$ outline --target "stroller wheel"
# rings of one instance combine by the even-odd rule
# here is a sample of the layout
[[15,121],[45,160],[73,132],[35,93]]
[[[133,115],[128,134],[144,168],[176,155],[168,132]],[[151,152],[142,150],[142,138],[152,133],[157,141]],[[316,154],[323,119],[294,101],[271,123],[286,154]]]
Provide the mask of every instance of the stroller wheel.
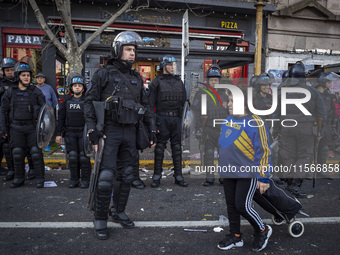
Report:
[[271,218],[274,225],[281,225],[285,223],[286,221],[284,219],[277,217],[276,218],[273,214]]
[[304,232],[304,226],[302,222],[298,221],[294,221],[290,223],[288,227],[288,231],[291,236],[295,238],[301,237]]

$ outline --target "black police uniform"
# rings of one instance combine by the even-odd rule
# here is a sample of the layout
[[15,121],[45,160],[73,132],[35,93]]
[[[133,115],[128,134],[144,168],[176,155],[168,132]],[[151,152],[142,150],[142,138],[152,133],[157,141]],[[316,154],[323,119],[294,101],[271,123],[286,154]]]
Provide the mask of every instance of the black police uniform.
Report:
[[16,188],[24,184],[25,176],[25,148],[29,148],[35,170],[36,182],[38,188],[43,187],[44,179],[44,164],[42,150],[37,146],[36,127],[36,122],[40,109],[45,103],[45,98],[41,90],[32,85],[23,90],[19,89],[18,86],[10,87],[5,93],[2,99],[2,104],[0,114],[0,131],[6,131],[6,115],[8,115],[10,131],[10,143],[11,145],[13,158],[15,175],[14,181],[11,185],[12,188]]
[[332,141],[331,140],[332,135],[331,137],[332,128],[335,124],[336,116],[335,110],[335,106],[330,93],[326,90],[325,89],[324,93],[320,93],[325,103],[327,115],[327,119],[324,120],[323,123],[322,137],[319,143],[318,150],[318,154],[317,163],[322,165],[327,163],[326,162],[328,157],[329,151],[329,145]]
[[[4,179],[5,181],[14,179],[14,176],[13,159],[8,137],[5,139],[1,139],[0,144],[0,162],[1,162],[4,153],[6,159],[7,167],[8,170],[2,172],[1,175],[7,175]],[[0,101],[1,103],[1,99],[6,91],[6,87],[10,88],[8,87],[16,86],[15,82],[11,81],[5,77],[1,79],[0,80]]]
[[[304,106],[312,115],[305,115],[294,104],[288,104],[286,109],[287,115],[281,116],[276,113],[276,116],[280,116],[280,121],[287,119],[293,119],[297,121],[297,126],[293,127],[285,127],[278,124],[274,124],[275,134],[280,133],[281,137],[279,144],[279,156],[282,164],[292,169],[291,172],[286,174],[287,179],[288,189],[295,195],[299,197],[307,196],[300,191],[303,179],[306,177],[306,173],[298,171],[295,174],[291,166],[296,166],[300,171],[300,166],[304,167],[311,164],[313,160],[314,144],[316,134],[317,136],[315,123],[317,119],[326,119],[326,113],[325,104],[321,96],[315,88],[306,85],[305,81],[301,80],[293,87],[298,87],[306,89],[311,93],[311,98],[308,102],[303,104]],[[305,97],[300,93],[287,93],[287,98],[290,99]],[[277,108],[277,112],[281,113],[281,104],[279,103]],[[287,84],[291,83],[288,79]],[[289,125],[287,122],[285,125]]]
[[[104,126],[105,143],[96,192],[95,205],[95,229],[100,229],[100,224],[96,225],[96,222],[107,222],[112,190],[114,188],[113,195],[115,208],[114,209],[113,219],[117,221],[127,228],[131,228],[135,225],[124,213],[128,200],[131,185],[134,179],[133,172],[133,165],[137,157],[136,138],[136,127],[139,117],[135,110],[139,107],[135,101],[135,97],[145,110],[143,121],[148,126],[149,130],[155,132],[156,130],[153,117],[153,113],[150,108],[148,99],[143,88],[143,82],[138,72],[122,62],[122,60],[110,59],[107,65],[97,70],[94,74],[91,81],[92,85],[86,96],[85,105],[85,118],[89,129],[96,129],[96,119],[95,112],[92,101],[104,101],[111,96],[113,100],[107,106],[105,112],[105,128]],[[118,159],[121,167],[117,165]],[[117,171],[119,167],[122,171]],[[103,223],[102,228],[106,228]]]
[[[215,124],[214,128],[214,120],[223,120],[227,118],[229,114],[228,109],[221,105],[219,100],[217,96],[213,93],[212,93],[214,100],[204,91],[201,90],[196,93],[193,103],[193,109],[196,116],[200,116],[196,120],[195,127],[196,133],[196,137],[200,139],[200,143],[204,145],[203,150],[204,155],[200,155],[204,158],[204,164],[206,167],[210,166],[214,166],[214,156],[215,148],[218,152],[218,142],[220,135],[221,124]],[[202,115],[201,110],[201,106],[202,98],[201,100],[203,94],[206,94],[207,98],[207,115]],[[213,172],[206,171],[207,177],[204,186],[209,186],[213,184],[215,180]],[[221,102],[228,104],[228,97],[223,89],[216,89],[217,92],[221,99]]]
[[[259,90],[256,90],[253,97],[253,104],[256,110],[269,110],[272,105],[272,95],[267,93],[263,97]],[[271,119],[272,117],[271,113],[270,115],[260,115],[260,117],[264,120]],[[271,127],[271,121],[268,121],[267,123],[269,130]]]
[[151,108],[156,110],[156,124],[159,131],[157,135],[157,143],[154,151],[155,155],[154,162],[154,171],[152,187],[158,187],[162,176],[162,168],[164,155],[164,151],[166,147],[166,143],[170,139],[172,154],[174,170],[175,183],[181,186],[189,186],[184,180],[182,173],[182,159],[181,136],[182,122],[181,120],[184,104],[186,100],[186,90],[184,85],[179,76],[170,74],[160,74],[155,77],[150,86],[150,100]]
[[66,149],[69,155],[69,162],[71,178],[70,188],[78,187],[80,176],[81,174],[81,188],[88,188],[91,172],[91,165],[90,158],[85,155],[84,150],[83,131],[85,122],[84,113],[84,108],[85,96],[83,95],[78,98],[72,96],[63,101],[59,109],[58,114],[58,123],[56,135],[60,137],[63,133],[65,138]]

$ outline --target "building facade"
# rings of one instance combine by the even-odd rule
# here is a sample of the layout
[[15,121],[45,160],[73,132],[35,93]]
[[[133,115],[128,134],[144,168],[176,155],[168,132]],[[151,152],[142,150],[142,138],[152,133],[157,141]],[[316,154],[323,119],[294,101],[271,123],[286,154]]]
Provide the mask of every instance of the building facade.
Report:
[[[135,68],[139,70],[146,85],[156,76],[161,57],[166,54],[173,54],[178,61],[178,70],[181,65],[182,27],[183,14],[188,10],[189,18],[189,53],[185,59],[185,81],[188,91],[204,80],[205,72],[211,63],[218,63],[222,66],[224,77],[231,78],[236,85],[240,78],[252,77],[253,69],[255,37],[255,17],[256,11],[253,1],[229,1],[217,0],[209,2],[201,0],[173,1],[157,0],[153,1],[137,1],[141,6],[148,3],[148,7],[142,7],[135,11],[131,11],[123,15],[89,46],[82,58],[84,67],[83,74],[89,82],[95,70],[106,62],[110,55],[110,45],[114,37],[121,31],[130,30],[138,32],[143,38],[145,46],[140,48],[137,62]],[[18,60],[24,55],[30,56],[35,62],[35,73],[44,72],[47,76],[47,82],[56,88],[61,95],[68,92],[65,87],[69,67],[65,59],[44,34],[29,5],[25,5],[26,1],[4,0],[0,10],[1,32],[2,37],[0,58],[7,57],[13,57]],[[76,32],[78,41],[80,44],[93,33],[93,31],[106,21],[111,13],[115,13],[120,7],[119,3],[104,0],[90,1],[72,1],[72,24]],[[64,32],[63,25],[53,1],[36,0],[46,20],[55,33],[63,43]],[[264,11],[265,18],[276,9],[274,5],[267,4]],[[267,27],[264,21],[264,30],[266,35]]]
[[[265,70],[273,73],[278,77],[293,64],[297,61],[303,60],[306,66],[309,71],[319,67],[336,64],[340,64],[340,1],[336,0],[277,0],[272,3],[276,4],[277,10],[268,17],[268,25],[265,55],[266,61]],[[340,88],[332,88],[338,92]]]

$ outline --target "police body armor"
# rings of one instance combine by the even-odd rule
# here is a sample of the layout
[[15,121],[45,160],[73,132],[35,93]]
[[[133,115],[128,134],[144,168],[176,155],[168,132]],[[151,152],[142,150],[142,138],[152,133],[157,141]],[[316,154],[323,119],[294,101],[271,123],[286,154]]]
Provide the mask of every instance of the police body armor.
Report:
[[[293,119],[297,121],[297,126],[304,125],[313,124],[315,121],[314,113],[315,105],[316,101],[311,96],[311,99],[307,102],[302,105],[313,115],[304,115],[304,114],[296,105],[292,104],[288,104],[286,109],[286,113],[287,113],[285,116],[281,116],[281,119]],[[291,93],[287,93],[287,99],[298,99],[303,98],[306,96],[304,94],[300,93],[295,93],[289,92]],[[313,94],[313,93],[310,88],[306,85],[301,83],[299,87],[304,88],[310,91],[312,96]]]
[[321,95],[324,101],[326,107],[327,117],[327,123],[331,123],[333,121],[332,118],[332,99],[329,93],[327,92],[323,92],[325,93],[321,93]]
[[[214,122],[213,124],[214,119],[222,119],[224,120],[228,115],[228,110],[221,105],[219,101],[219,100],[215,94],[213,94],[215,101],[208,95],[207,96],[207,113],[208,119],[206,125],[212,127],[213,127]],[[220,90],[217,90],[218,94],[219,94],[222,101],[226,101],[225,97],[223,97],[222,93],[224,92]],[[220,126],[217,127],[220,128]]]
[[84,126],[85,122],[84,113],[84,100],[80,99],[81,100],[74,100],[74,98],[66,101],[66,129],[77,130],[82,130]]
[[159,75],[158,77],[159,81],[159,85],[158,87],[159,93],[157,98],[156,101],[157,113],[161,113],[165,111],[171,111],[178,110],[179,112],[178,117],[180,114],[180,112],[183,106],[183,102],[185,101],[185,98],[183,98],[185,94],[183,90],[185,89],[181,80],[178,76],[168,75]]
[[[105,124],[134,125],[138,123],[141,119],[144,113],[144,107],[140,103],[140,95],[142,88],[143,83],[141,78],[137,72],[125,78],[121,74],[116,67],[110,65],[106,66],[109,73],[109,84],[106,86],[101,95],[101,101],[105,101]],[[128,80],[129,84],[126,84]]]
[[33,121],[34,119],[34,109],[33,105],[35,100],[33,96],[32,97],[33,91],[29,88],[23,91],[16,88],[12,90],[12,96],[10,114],[10,119],[16,121]]

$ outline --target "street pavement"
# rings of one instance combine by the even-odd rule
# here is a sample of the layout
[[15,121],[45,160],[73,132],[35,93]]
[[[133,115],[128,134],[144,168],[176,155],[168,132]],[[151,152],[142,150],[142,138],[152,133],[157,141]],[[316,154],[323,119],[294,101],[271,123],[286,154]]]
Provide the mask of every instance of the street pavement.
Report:
[[[221,215],[227,216],[227,210],[224,198],[223,187],[216,183],[213,187],[202,187],[204,179],[191,175],[185,175],[185,180],[189,183],[189,187],[183,188],[174,184],[172,173],[168,171],[164,172],[166,177],[162,179],[160,188],[154,189],[150,188],[152,171],[140,173],[147,186],[144,190],[132,189],[126,212],[135,222],[137,227],[133,229],[123,229],[117,224],[110,222],[109,227],[110,239],[102,241],[94,237],[92,224],[93,213],[86,208],[88,195],[88,190],[79,188],[73,189],[68,189],[69,175],[69,170],[54,170],[46,171],[46,181],[53,181],[58,187],[35,188],[34,181],[27,181],[23,187],[13,189],[9,188],[10,182],[0,181],[0,254],[118,254],[256,254],[251,251],[252,243],[252,229],[246,221],[242,221],[242,231],[244,235],[245,246],[225,252],[218,249],[217,244],[228,232],[228,223],[219,220]],[[314,197],[307,199],[300,199],[304,212],[308,213],[310,217],[298,215],[298,219],[304,222],[305,232],[301,237],[297,238],[290,237],[287,230],[287,225],[275,226],[271,223],[271,216],[256,205],[255,206],[262,218],[273,227],[273,234],[269,241],[268,247],[258,254],[339,254],[340,246],[340,178],[332,180],[326,179],[317,179],[316,188],[312,188],[312,181],[306,180],[303,185],[303,189]],[[223,227],[223,231],[219,233],[213,232],[216,226]],[[204,232],[185,231],[185,228],[208,231]]]

